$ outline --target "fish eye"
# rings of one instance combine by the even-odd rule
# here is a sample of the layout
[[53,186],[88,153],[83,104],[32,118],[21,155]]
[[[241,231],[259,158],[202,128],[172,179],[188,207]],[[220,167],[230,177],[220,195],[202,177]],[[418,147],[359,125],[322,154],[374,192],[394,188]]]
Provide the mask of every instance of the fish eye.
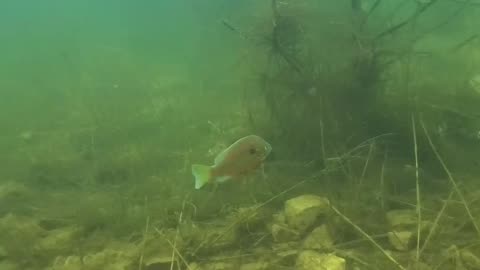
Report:
[[253,147],[249,149],[249,153],[253,155],[254,154],[257,152],[255,148],[254,149]]

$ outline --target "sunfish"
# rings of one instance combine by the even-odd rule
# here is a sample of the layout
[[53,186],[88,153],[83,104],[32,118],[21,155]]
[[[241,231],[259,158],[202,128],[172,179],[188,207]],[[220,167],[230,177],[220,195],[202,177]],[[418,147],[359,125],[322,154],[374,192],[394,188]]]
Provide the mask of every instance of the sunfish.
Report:
[[195,178],[195,189],[199,189],[209,183],[219,183],[224,182],[233,178],[244,176],[255,171],[261,167],[265,159],[270,153],[272,149],[271,145],[259,136],[254,135],[250,135],[240,139],[217,155],[214,161],[214,165],[210,166],[196,164],[192,165],[192,173]]

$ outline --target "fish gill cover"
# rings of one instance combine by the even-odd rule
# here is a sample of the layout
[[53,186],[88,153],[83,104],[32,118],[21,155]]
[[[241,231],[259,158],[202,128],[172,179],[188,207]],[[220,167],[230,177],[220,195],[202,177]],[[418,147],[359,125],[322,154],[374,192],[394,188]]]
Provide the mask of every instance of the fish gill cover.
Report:
[[[137,1],[48,1],[3,1],[0,10],[0,126],[0,269],[56,270],[145,269],[299,269],[480,269],[480,109],[480,2],[476,0],[362,0],[340,1],[289,0]],[[248,164],[248,173],[235,161],[238,179],[196,190],[192,164],[210,164],[233,143],[253,133],[272,145],[267,156]],[[247,145],[230,156],[250,161]]]

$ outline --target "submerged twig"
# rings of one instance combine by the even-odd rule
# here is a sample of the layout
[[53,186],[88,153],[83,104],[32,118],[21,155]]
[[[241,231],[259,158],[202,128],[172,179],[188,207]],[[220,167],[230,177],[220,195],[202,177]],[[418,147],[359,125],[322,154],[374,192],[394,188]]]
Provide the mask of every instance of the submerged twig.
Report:
[[222,19],[221,22],[226,28],[235,33],[239,35],[242,39],[247,40],[250,38],[244,33],[240,30],[239,29],[239,28],[234,26],[229,22],[225,19]]
[[361,11],[362,7],[362,5],[361,0],[351,0],[351,4],[352,10],[356,12]]
[[463,48],[469,44],[473,42],[479,38],[479,34],[476,34],[472,35],[466,39],[459,43],[450,50],[452,52],[456,52]]
[[138,269],[141,270],[142,270],[143,266],[144,254],[143,254],[146,241],[147,233],[148,235],[149,225],[150,218],[151,217],[147,216],[146,221],[145,229],[141,245],[142,247],[141,255],[140,256]]
[[388,149],[386,149],[384,154],[384,158],[382,163],[380,179],[380,201],[382,210],[384,211],[386,210],[385,205],[385,194],[383,193],[387,192],[385,190],[385,166],[387,161],[388,155]]
[[368,146],[373,143],[378,139],[383,137],[390,136],[394,135],[394,133],[386,133],[368,139],[362,142],[350,150],[340,156],[339,158],[348,157],[346,156],[351,156],[352,153],[368,145]]
[[372,6],[368,12],[367,14],[367,18],[373,13],[380,4],[382,0],[377,0]]
[[350,252],[342,250],[336,249],[335,248],[334,252],[345,258],[351,259],[351,260],[356,262],[366,267],[366,269],[374,269],[378,270],[379,269],[375,266],[368,263],[364,261],[358,257],[354,255]]
[[272,43],[272,49],[282,57],[287,63],[290,67],[300,74],[302,74],[302,70],[301,66],[295,58],[287,53],[281,44],[281,43],[279,39],[279,26],[278,22],[280,19],[280,17],[277,6],[277,2],[276,0],[272,0],[271,2],[271,6],[273,15],[273,19],[272,22],[273,26],[272,35],[270,40]]
[[162,235],[167,242],[172,248],[173,252],[175,252],[180,259],[185,265],[188,270],[193,270],[192,268],[187,261],[179,251],[176,247],[176,245],[169,240],[165,235],[164,233],[159,230],[159,229],[155,227],[155,231],[159,234]]
[[387,35],[392,34],[407,25],[414,20],[420,15],[430,8],[433,4],[434,4],[439,0],[433,0],[430,2],[422,6],[413,14],[408,18],[401,22],[387,29],[380,33],[375,36],[374,40],[378,40],[382,38]]
[[366,15],[360,27],[360,29],[362,29],[364,25],[368,22],[368,20],[371,15],[376,9],[380,4],[382,0],[376,0],[376,1],[372,6]]
[[324,125],[322,119],[320,119],[320,133],[321,147],[322,157],[322,161],[325,166],[326,163],[326,155],[325,144],[324,129]]
[[431,138],[428,131],[425,126],[425,125],[421,119],[421,124],[431,148],[447,175],[449,180],[453,187],[456,193],[459,197],[461,201],[464,206],[467,213],[476,231],[480,238],[480,229],[477,224],[475,219],[465,198],[459,188],[450,171],[446,165],[443,159],[440,155]]
[[358,185],[357,192],[355,193],[355,197],[357,201],[358,200],[361,192],[361,188],[365,179],[365,177],[372,154],[374,150],[374,147],[375,145],[373,141],[370,145],[368,153],[364,164],[363,169],[358,182],[357,185]]
[[419,256],[421,255],[427,246],[437,227],[442,216],[443,216],[447,206],[452,197],[455,192],[455,191],[453,188],[448,197],[444,202],[441,209],[438,213],[430,230],[420,250],[420,252]]
[[[221,239],[237,225],[241,222],[250,218],[251,218],[257,214],[257,210],[263,207],[271,202],[277,198],[292,190],[298,186],[303,184],[315,178],[311,177],[299,182],[272,197],[261,204],[258,205],[252,209],[252,214],[249,215],[245,215],[244,217],[237,220],[231,224],[221,233],[212,241],[213,243]],[[198,246],[193,252],[192,254],[194,255],[209,242],[209,239],[205,239],[205,240],[201,242]]]
[[375,144],[373,143],[371,144],[370,145],[369,150],[367,156],[367,158],[364,165],[360,179],[360,185],[362,185],[365,177],[370,160],[373,153],[373,151]]
[[420,35],[416,37],[414,41],[417,41],[428,34],[446,25],[454,18],[459,15],[469,7],[469,3],[473,2],[471,1],[473,0],[466,0],[463,4],[462,6],[461,6],[450,14],[446,19],[440,22],[436,25],[425,31]]
[[[365,242],[370,240],[363,238],[359,238],[361,239],[357,239],[351,240],[347,242],[339,243],[334,245],[334,248],[339,249],[345,249],[352,245],[353,245]],[[374,235],[370,235],[370,238],[375,239],[387,239],[388,237],[388,233],[384,233],[382,234]]]
[[[272,0],[271,3],[271,7],[273,15],[274,20],[276,20],[279,16],[279,14],[277,6],[277,0]],[[272,22],[275,24],[276,24],[276,21]]]
[[357,225],[354,223],[337,209],[333,206],[331,206],[332,210],[343,219],[352,226],[360,233],[370,242],[377,248],[394,264],[400,269],[402,270],[406,270],[406,268],[404,267],[397,261],[384,249],[369,235],[364,231]]
[[184,199],[183,203],[182,204],[182,209],[179,216],[177,226],[174,240],[172,248],[172,252],[171,261],[170,270],[173,270],[173,268],[175,260],[176,246],[179,233],[179,228],[182,221],[183,214],[186,200]]
[[421,204],[420,193],[419,176],[418,153],[417,136],[416,131],[416,127],[415,118],[413,114],[413,112],[411,116],[412,129],[414,145],[415,168],[416,186],[416,202],[417,224],[417,232],[416,255],[416,261],[418,264],[420,257],[420,250],[421,230],[422,225]]

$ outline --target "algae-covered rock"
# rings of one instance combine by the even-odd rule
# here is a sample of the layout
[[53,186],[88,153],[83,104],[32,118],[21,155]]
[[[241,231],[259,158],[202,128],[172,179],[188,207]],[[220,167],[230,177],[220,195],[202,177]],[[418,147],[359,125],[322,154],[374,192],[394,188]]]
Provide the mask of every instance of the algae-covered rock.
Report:
[[241,264],[240,270],[268,270],[269,268],[269,263],[264,261],[258,261],[256,262],[247,263],[242,265]]
[[309,250],[307,250],[300,253],[297,259],[296,264],[295,270],[345,270],[346,264],[346,260],[333,254],[324,254]]
[[202,268],[202,269],[209,270],[238,270],[238,265],[234,263],[230,262],[214,262],[216,263],[211,263],[203,265]]
[[401,251],[406,251],[412,248],[415,241],[415,235],[413,232],[409,231],[391,231],[393,232],[388,232],[388,239],[390,243],[396,250]]
[[0,261],[3,260],[8,257],[8,253],[5,247],[1,245],[0,246]]
[[[416,270],[432,270],[433,268],[425,263],[424,263],[420,261],[414,261],[411,265],[409,269]],[[455,269],[458,270],[460,269]]]
[[273,224],[270,226],[270,230],[274,241],[277,242],[286,242],[295,240],[299,239],[300,234],[297,232],[289,228],[285,225],[283,226],[279,224]]
[[75,256],[58,256],[47,270],[123,270],[138,269],[138,262],[139,254],[137,246],[130,244],[112,244],[102,251],[90,253],[82,257],[74,255]]
[[416,227],[417,221],[417,215],[415,211],[413,210],[405,210],[401,209],[403,210],[392,210],[388,212],[387,212],[386,216],[387,222],[389,226],[391,229],[402,230],[408,230],[412,229]]
[[103,251],[85,256],[83,258],[84,269],[88,269],[116,270],[128,270],[137,265],[137,254],[131,251],[125,250],[121,250],[105,249]]
[[470,251],[465,249],[464,249],[460,251],[460,257],[462,261],[469,269],[480,270],[480,257],[476,255]]
[[269,270],[270,265],[268,262],[260,260],[258,260],[258,261],[246,263],[241,265],[239,269],[240,270]]
[[91,253],[83,257],[77,256],[60,256],[55,259],[52,265],[45,270],[129,270],[138,268],[138,253],[134,245],[125,245],[124,247],[120,247],[117,249],[108,248],[102,251],[94,253]]
[[294,245],[295,243],[293,242],[291,243],[282,243],[273,245],[272,248],[276,256],[274,259],[274,264],[276,265],[291,266],[295,265],[296,258],[298,257],[299,251],[298,246]]
[[[388,234],[388,238],[390,243],[396,250],[401,251],[406,251],[412,248],[417,236],[417,218],[418,220],[417,213],[413,210],[405,210],[392,210],[386,213],[386,217],[388,225],[391,230]],[[421,235],[429,228],[431,223],[428,221],[421,221]]]
[[[173,249],[170,243],[174,243],[177,250],[182,251],[184,244],[183,238],[177,234],[175,230],[164,230],[161,235],[153,235],[147,236],[144,245],[142,249],[144,268],[148,270],[165,269],[170,269],[172,262],[172,257]],[[176,270],[176,265],[178,262],[176,257],[173,261]]]
[[49,233],[46,236],[39,240],[35,246],[35,252],[44,256],[50,256],[59,255],[68,252],[75,247],[82,232],[81,228],[74,226],[69,227],[61,228],[47,232]]
[[0,185],[0,203],[4,204],[8,202],[13,202],[11,201],[15,200],[23,199],[30,194],[30,192],[26,187],[25,185],[12,181],[8,182],[7,182]]
[[321,215],[329,212],[330,207],[328,199],[319,196],[313,195],[304,195],[285,201],[285,216],[286,222],[290,228],[296,230],[300,233],[304,233],[307,229],[314,225],[317,220]]
[[285,221],[285,215],[282,213],[278,213],[273,215],[273,220],[271,224],[269,225],[269,229],[275,242],[286,242],[290,241],[297,240],[300,238],[300,234],[296,231],[288,227],[288,226]]
[[303,248],[306,249],[330,249],[334,246],[334,241],[332,236],[327,225],[323,223],[323,225],[317,227],[309,234],[308,234],[303,243]]
[[14,262],[2,260],[1,262],[0,260],[0,270],[21,270],[21,267],[15,263]]
[[198,263],[194,262],[192,263],[190,263],[189,266],[189,270],[204,270]]
[[0,235],[0,243],[8,243],[8,245],[4,245],[5,251],[8,255],[9,259],[16,262],[21,263],[27,260],[32,260],[32,256],[34,253],[34,246],[47,232],[39,226],[35,220],[30,218],[9,214],[0,219],[0,231],[2,232]]
[[[418,220],[417,214],[415,210],[409,210],[403,209],[401,210],[392,210],[387,212],[386,216],[387,222],[390,228],[394,230],[417,230],[417,218]],[[422,220],[422,230],[428,228],[430,224],[430,221]]]
[[153,257],[149,258],[145,261],[144,262],[144,269],[147,270],[170,270],[173,264],[174,269],[178,269],[178,261],[170,255],[167,256],[159,257]]
[[66,256],[68,257],[63,256],[59,256],[57,257],[56,257],[51,267],[47,268],[47,270],[83,270],[86,268],[84,268],[82,260],[80,256]]

